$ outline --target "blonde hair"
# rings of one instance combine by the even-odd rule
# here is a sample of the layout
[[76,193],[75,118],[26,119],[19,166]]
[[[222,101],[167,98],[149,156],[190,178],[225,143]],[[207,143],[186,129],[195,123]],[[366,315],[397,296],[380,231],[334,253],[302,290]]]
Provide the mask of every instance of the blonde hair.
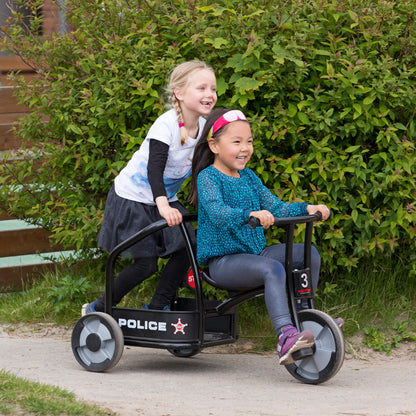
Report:
[[177,98],[174,91],[177,88],[184,90],[189,82],[189,78],[193,75],[194,72],[205,69],[214,72],[212,67],[202,61],[194,60],[182,63],[175,67],[171,73],[168,86],[167,87],[168,101],[176,111],[180,128],[181,138],[181,145],[187,144],[188,132],[184,125],[184,121],[180,103]]

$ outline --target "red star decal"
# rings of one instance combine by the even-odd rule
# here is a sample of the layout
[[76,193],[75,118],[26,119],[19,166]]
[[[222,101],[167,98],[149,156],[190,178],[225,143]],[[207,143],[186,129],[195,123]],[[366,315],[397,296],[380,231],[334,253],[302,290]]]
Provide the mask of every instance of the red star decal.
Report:
[[171,324],[175,329],[174,334],[178,334],[176,333],[180,332],[185,335],[184,328],[189,325],[187,323],[185,324],[182,323],[180,318],[178,318],[178,322],[176,324],[172,323]]

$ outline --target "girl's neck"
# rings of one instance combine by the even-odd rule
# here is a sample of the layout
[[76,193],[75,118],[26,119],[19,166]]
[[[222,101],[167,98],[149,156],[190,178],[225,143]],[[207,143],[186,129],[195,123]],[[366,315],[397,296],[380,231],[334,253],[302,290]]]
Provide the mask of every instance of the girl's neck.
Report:
[[227,176],[235,178],[241,178],[240,171],[236,170],[232,170],[224,168],[225,167],[221,164],[215,162],[217,161],[214,161],[214,162],[212,165],[214,168],[223,174]]
[[192,138],[196,138],[198,134],[199,130],[199,116],[195,116],[191,117],[189,116],[183,115],[185,127],[188,133],[188,136]]
[[197,137],[199,130],[199,124],[190,128],[185,124],[186,130],[187,128],[188,136],[195,139]]

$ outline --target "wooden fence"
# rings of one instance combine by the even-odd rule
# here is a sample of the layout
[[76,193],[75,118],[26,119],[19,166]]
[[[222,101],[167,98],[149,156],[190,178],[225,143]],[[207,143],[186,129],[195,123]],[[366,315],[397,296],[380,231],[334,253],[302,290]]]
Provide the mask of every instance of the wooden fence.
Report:
[[[49,233],[41,228],[32,226],[25,222],[11,217],[0,210],[0,291],[19,290],[28,282],[41,275],[44,270],[54,264],[50,259],[55,255],[59,247],[53,247],[49,241]],[[15,121],[29,111],[27,108],[18,104],[16,99],[13,95],[14,86],[8,81],[7,76],[9,72],[19,70],[28,80],[35,75],[18,57],[0,56],[0,163],[4,155],[10,151],[18,149],[20,145],[18,138],[13,133],[12,128]],[[51,257],[47,259],[39,253],[49,253]]]

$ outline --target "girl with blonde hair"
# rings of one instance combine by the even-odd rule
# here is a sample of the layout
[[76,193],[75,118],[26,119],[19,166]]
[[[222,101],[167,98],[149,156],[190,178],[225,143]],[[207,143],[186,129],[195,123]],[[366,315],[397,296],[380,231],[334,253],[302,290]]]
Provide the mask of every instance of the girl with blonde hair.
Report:
[[[120,272],[113,283],[112,304],[116,306],[128,292],[156,272],[158,257],[171,257],[162,272],[156,291],[149,304],[144,308],[159,310],[167,309],[189,267],[189,261],[179,227],[174,227],[182,222],[182,215],[188,211],[178,200],[177,193],[185,179],[190,175],[194,150],[205,124],[205,119],[217,102],[216,81],[213,69],[204,62],[195,60],[182,63],[172,71],[167,89],[169,103],[173,107],[157,118],[149,130],[145,139],[126,166],[116,178],[107,198],[103,223],[98,236],[98,246],[109,251],[144,227],[164,217],[169,226],[131,247],[123,254],[132,258],[133,263]],[[97,300],[83,306],[82,314],[98,311],[104,311],[105,299],[103,295]],[[193,233],[191,225],[187,228]]]

